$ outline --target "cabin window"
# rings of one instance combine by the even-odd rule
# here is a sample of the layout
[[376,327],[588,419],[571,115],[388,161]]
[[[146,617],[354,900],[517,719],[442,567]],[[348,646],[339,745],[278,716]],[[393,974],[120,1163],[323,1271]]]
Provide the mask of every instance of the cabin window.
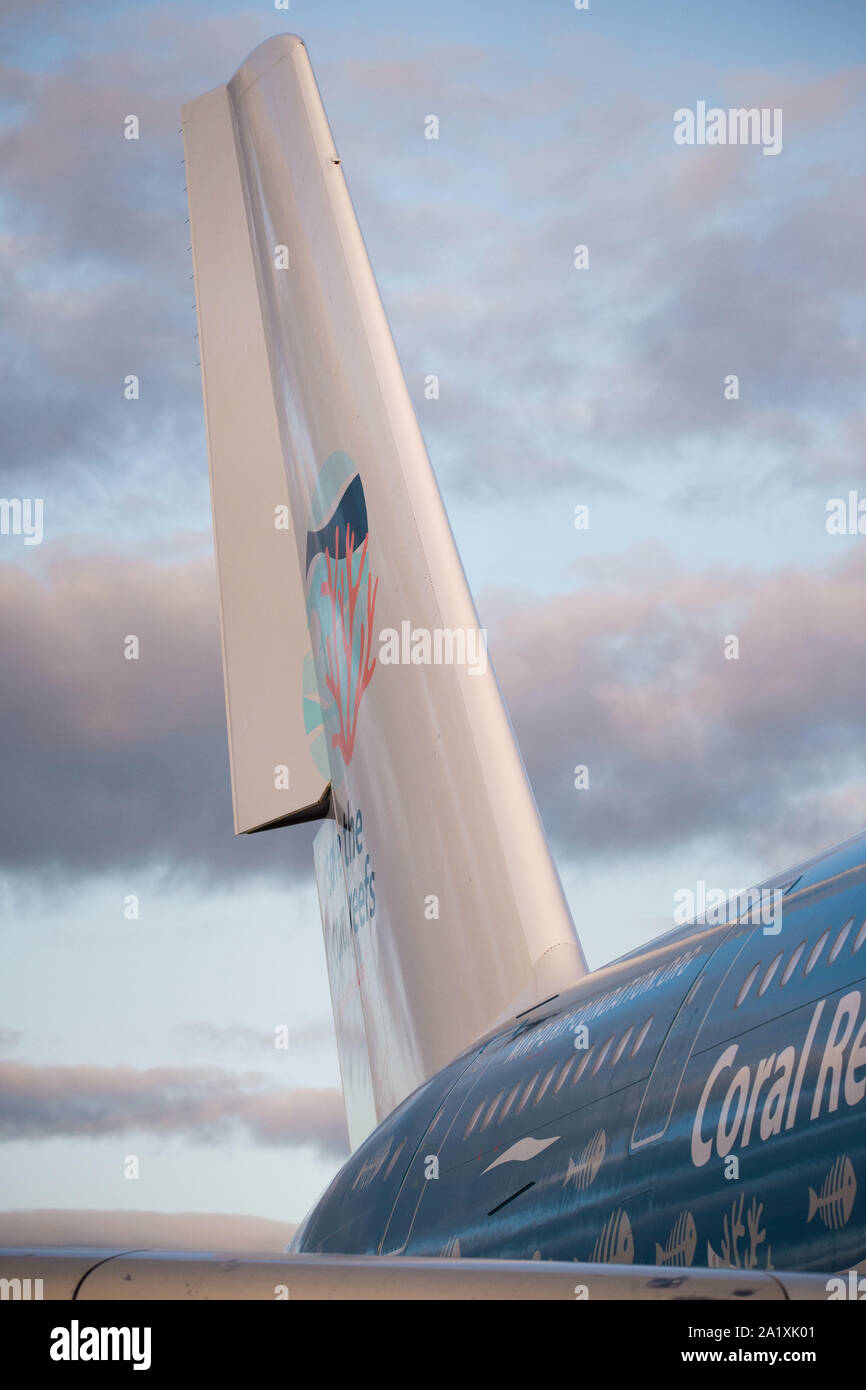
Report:
[[566,1062],[562,1068],[561,1072],[554,1089],[555,1095],[560,1090],[568,1076],[571,1069],[577,1059],[577,1053],[573,1052],[571,1056]]
[[520,1082],[517,1082],[512,1088],[506,1099],[499,1117],[500,1122],[504,1120],[510,1111],[520,1088]]
[[572,1086],[579,1080],[586,1068],[592,1055],[594,1048],[590,1047],[583,1056],[575,1072],[572,1082]]
[[770,963],[763,977],[757,992],[757,997],[762,997],[766,992],[775,975],[781,961],[783,953],[779,952]]
[[853,916],[845,924],[840,931],[833,945],[826,964],[830,965],[836,960],[849,934],[854,921]]
[[436,1113],[430,1127],[431,1132],[443,1115],[445,1108],[444,1102],[439,1108]]
[[593,1075],[597,1074],[604,1061],[614,1039],[614,1035],[610,1035],[602,1047],[593,1067]]
[[520,1113],[525,1108],[534,1089],[539,1079],[540,1073],[536,1073],[527,1085],[519,1102],[516,1108],[516,1113]]
[[807,943],[803,941],[798,946],[790,958],[783,972],[780,983],[781,987],[786,986],[794,973],[805,949]]
[[404,1138],[395,1150],[388,1164],[385,1174],[386,1179],[389,1177],[406,1143],[406,1139]]
[[614,1051],[611,1061],[611,1066],[615,1066],[622,1055],[628,1043],[633,1030],[633,1025],[627,1029]]
[[485,1115],[481,1125],[481,1131],[485,1130],[490,1124],[497,1108],[504,1094],[504,1089],[496,1095],[490,1105]]
[[808,976],[814,968],[825,946],[830,934],[827,928],[812,948],[804,968],[804,976]]
[[464,1135],[464,1139],[468,1137],[472,1133],[486,1103],[486,1098],[478,1104],[472,1115]]
[[750,971],[742,985],[735,1002],[735,1007],[740,1007],[747,996],[760,968],[760,961]]
[[554,1064],[547,1072],[535,1097],[535,1105],[540,1102],[549,1087],[557,1068],[558,1064]]
[[652,1014],[646,1021],[638,1034],[631,1051],[631,1057],[634,1058],[637,1054],[646,1038],[654,1018]]

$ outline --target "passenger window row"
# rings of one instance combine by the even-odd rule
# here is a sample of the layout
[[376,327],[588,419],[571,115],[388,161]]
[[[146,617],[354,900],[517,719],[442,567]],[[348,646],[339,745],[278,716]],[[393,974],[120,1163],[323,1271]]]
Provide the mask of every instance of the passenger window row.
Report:
[[[748,996],[756,979],[761,975],[755,996],[760,999],[768,990],[776,976],[784,956],[784,951],[779,951],[765,967],[762,961],[754,965],[745,978],[735,1001],[735,1007],[740,1007]],[[831,934],[829,927],[818,938],[809,952],[802,969],[802,976],[807,977],[815,968],[822,956]],[[793,977],[806,950],[807,941],[800,942],[791,954],[778,980],[779,987],[785,987]],[[838,957],[849,937],[855,920],[851,916],[837,934],[824,963],[831,966]],[[864,921],[852,943],[851,954],[857,954],[866,940],[866,921]]]
[[548,1093],[557,1094],[570,1078],[570,1084],[574,1086],[591,1066],[591,1074],[596,1075],[608,1057],[612,1068],[619,1062],[631,1042],[629,1057],[634,1059],[644,1043],[655,1016],[651,1015],[641,1026],[633,1040],[634,1025],[630,1025],[618,1040],[616,1034],[610,1034],[597,1051],[594,1043],[584,1050],[574,1050],[564,1063],[556,1062],[543,1071],[539,1070],[527,1081],[519,1080],[509,1088],[503,1088],[490,1100],[486,1097],[479,1102],[473,1111],[463,1137],[467,1138],[478,1128],[479,1134],[488,1129],[494,1121],[502,1122],[512,1113],[521,1114],[531,1102],[537,1106]]

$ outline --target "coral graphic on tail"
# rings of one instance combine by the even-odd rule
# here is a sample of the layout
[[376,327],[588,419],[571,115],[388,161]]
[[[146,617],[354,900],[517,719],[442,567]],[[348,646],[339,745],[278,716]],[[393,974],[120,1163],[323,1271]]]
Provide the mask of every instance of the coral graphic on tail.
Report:
[[[326,663],[326,685],[336,704],[339,718],[339,729],[331,738],[332,746],[339,748],[347,765],[351,762],[361,698],[369,683],[376,665],[376,657],[371,658],[372,630],[378,579],[371,589],[366,563],[368,536],[364,537],[357,569],[357,578],[353,579],[355,537],[347,524],[345,535],[345,564],[340,566],[340,528],[336,529],[333,571],[330,554],[326,550],[327,582],[322,584],[322,592],[331,599],[331,630],[325,641]],[[358,598],[363,580],[366,580],[366,622],[360,621],[357,664],[355,660],[355,626]]]
[[325,721],[331,748],[339,751],[346,766],[352,761],[360,706],[377,664],[373,651],[373,629],[378,581],[371,573],[368,558],[369,539],[366,504],[362,482],[347,454],[331,454],[320,474],[318,491],[313,504],[313,521],[325,517],[307,536],[307,603]]

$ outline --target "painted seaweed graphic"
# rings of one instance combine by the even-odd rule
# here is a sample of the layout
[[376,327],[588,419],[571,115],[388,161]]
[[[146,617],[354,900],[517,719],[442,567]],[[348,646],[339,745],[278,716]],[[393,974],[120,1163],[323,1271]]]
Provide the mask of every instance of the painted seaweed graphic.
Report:
[[[361,700],[376,667],[376,658],[372,655],[373,629],[378,579],[371,585],[371,576],[366,566],[368,538],[365,534],[360,551],[355,552],[355,533],[347,521],[345,528],[344,557],[340,556],[340,525],[335,527],[333,560],[328,546],[325,550],[327,578],[321,585],[321,595],[330,601],[330,632],[324,635],[325,684],[335,704],[339,728],[331,736],[331,746],[339,749],[347,766],[351,762]],[[365,587],[365,603],[358,607],[362,588]]]

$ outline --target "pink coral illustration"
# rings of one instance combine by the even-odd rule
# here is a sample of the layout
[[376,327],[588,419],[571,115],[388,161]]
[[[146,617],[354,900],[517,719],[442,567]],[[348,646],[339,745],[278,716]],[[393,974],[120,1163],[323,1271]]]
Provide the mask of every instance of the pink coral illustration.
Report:
[[[358,556],[357,574],[355,578],[355,537],[348,523],[345,528],[345,562],[340,564],[340,526],[336,527],[334,535],[334,560],[326,547],[327,580],[321,584],[321,594],[330,599],[331,613],[330,633],[325,637],[326,685],[335,703],[339,725],[338,731],[331,736],[332,746],[339,749],[347,766],[351,762],[361,700],[376,667],[376,658],[372,656],[373,629],[378,579],[371,585],[371,577],[366,568],[368,535],[364,540]],[[353,659],[356,648],[356,623],[360,617],[357,670]],[[359,607],[358,602],[362,586],[366,580],[366,604]]]

